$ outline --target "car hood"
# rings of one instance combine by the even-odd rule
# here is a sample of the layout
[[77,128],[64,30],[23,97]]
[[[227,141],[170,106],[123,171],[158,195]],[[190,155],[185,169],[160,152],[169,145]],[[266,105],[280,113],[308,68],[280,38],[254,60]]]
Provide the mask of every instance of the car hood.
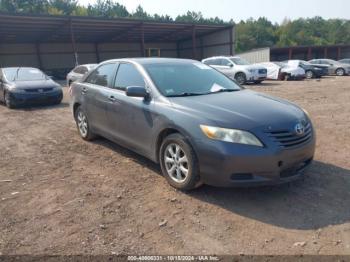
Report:
[[43,80],[25,81],[15,81],[11,83],[11,84],[15,86],[15,88],[22,89],[28,89],[47,88],[51,88],[60,87],[60,85],[50,79],[46,79],[48,80]]
[[241,91],[226,93],[228,92],[199,96],[181,97],[169,98],[170,101],[177,110],[191,114],[202,119],[208,120],[209,124],[213,122],[221,127],[249,130],[259,127],[264,127],[279,128],[281,124],[295,122],[305,118],[304,112],[297,106],[287,101],[260,93],[248,90]]

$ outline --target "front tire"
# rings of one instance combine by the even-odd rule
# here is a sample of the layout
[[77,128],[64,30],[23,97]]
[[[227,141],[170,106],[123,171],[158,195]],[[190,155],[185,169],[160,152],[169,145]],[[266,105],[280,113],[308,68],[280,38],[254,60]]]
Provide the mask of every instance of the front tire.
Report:
[[336,71],[336,75],[339,76],[344,76],[345,74],[345,70],[342,68],[338,68]]
[[95,138],[95,134],[91,132],[91,131],[89,123],[87,116],[85,112],[80,105],[76,110],[75,113],[75,119],[78,131],[80,135],[84,140],[89,141],[93,140]]
[[235,76],[235,80],[241,85],[245,84],[246,82],[246,75],[243,73],[237,73]]
[[315,78],[314,77],[314,73],[310,70],[306,71],[305,75],[306,73],[306,78],[309,79]]
[[14,109],[15,107],[15,105],[11,98],[10,94],[7,92],[5,92],[4,97],[5,105],[10,109]]
[[163,141],[159,151],[159,156],[161,168],[163,175],[171,186],[180,190],[186,191],[191,190],[198,187],[202,184],[200,179],[198,161],[194,151],[191,146],[182,135],[178,134],[172,134],[167,137]]

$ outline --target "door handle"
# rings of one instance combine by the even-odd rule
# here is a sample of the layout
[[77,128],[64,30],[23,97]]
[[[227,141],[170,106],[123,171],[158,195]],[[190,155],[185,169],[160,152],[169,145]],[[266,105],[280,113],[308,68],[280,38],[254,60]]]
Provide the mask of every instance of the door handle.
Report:
[[115,100],[117,99],[113,96],[109,96],[109,100],[113,102],[117,101]]

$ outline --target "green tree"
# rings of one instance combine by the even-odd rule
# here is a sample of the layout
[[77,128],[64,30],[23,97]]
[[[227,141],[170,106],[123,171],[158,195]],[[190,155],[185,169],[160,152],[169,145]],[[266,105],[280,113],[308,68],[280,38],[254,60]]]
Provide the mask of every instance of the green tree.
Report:
[[127,17],[130,15],[125,6],[122,5],[118,3],[116,3],[110,0],[97,0],[95,4],[91,5],[88,6],[87,11],[87,15],[92,16],[97,16],[113,18],[122,17]]
[[11,13],[23,13],[38,14],[42,14],[47,13],[47,8],[48,4],[47,0],[0,0],[0,11]]

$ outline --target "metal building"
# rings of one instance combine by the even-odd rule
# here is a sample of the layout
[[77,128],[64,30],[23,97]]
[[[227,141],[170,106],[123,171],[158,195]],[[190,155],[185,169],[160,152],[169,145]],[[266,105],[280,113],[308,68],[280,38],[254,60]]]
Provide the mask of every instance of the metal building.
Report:
[[45,71],[50,71],[54,74],[61,71],[63,75],[77,64],[92,63],[97,63],[108,59],[124,57],[140,57],[153,56],[201,59],[216,55],[234,55],[234,26],[230,24],[219,25],[170,22],[159,22],[147,20],[125,19],[113,19],[89,17],[33,15],[11,15],[0,12],[0,66],[31,66],[40,68]]
[[280,48],[278,47],[255,49],[247,52],[236,54],[239,56],[252,63],[266,62],[273,61],[282,61],[294,59],[307,60],[315,59],[320,58],[328,58],[338,60],[345,58],[350,58],[350,45],[331,45],[327,46],[304,46],[284,47]]

